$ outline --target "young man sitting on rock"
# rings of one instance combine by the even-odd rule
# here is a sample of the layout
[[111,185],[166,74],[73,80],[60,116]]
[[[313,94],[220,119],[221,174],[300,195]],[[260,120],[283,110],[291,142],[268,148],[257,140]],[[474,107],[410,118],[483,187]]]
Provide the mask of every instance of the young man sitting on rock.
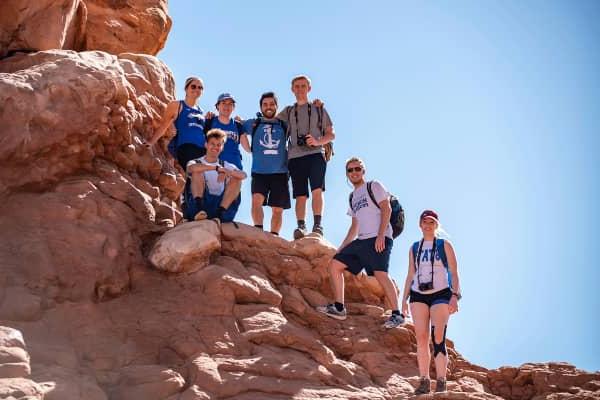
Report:
[[[366,170],[364,163],[360,158],[352,157],[346,163],[346,175],[354,188],[350,200],[348,215],[352,216],[352,223],[344,240],[330,264],[329,269],[331,282],[334,295],[334,303],[317,307],[317,311],[321,312],[330,317],[341,320],[346,319],[346,309],[344,305],[344,269],[357,276],[364,268],[369,275],[374,275],[383,289],[392,309],[392,314],[383,326],[387,328],[394,328],[404,323],[404,317],[398,309],[398,298],[397,289],[388,274],[389,260],[393,244],[392,229],[390,222],[391,208],[389,196],[384,186],[379,181],[372,181],[370,190],[364,178]],[[368,192],[372,189],[372,195]]]
[[219,155],[223,150],[227,135],[223,130],[213,129],[207,133],[206,142],[206,155],[200,158],[189,161],[187,165],[187,171],[191,176],[191,190],[194,200],[186,209],[186,218],[198,220],[209,218],[216,218],[221,222],[232,222],[240,205],[239,197],[242,180],[246,178],[246,174],[234,165],[226,161],[219,160]]

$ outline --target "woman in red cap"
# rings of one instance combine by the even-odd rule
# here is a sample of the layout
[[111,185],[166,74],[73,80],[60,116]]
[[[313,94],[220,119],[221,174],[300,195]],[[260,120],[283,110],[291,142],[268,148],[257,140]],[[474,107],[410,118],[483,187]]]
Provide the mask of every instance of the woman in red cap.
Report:
[[447,351],[445,341],[447,324],[450,314],[458,311],[458,301],[461,297],[455,252],[450,242],[436,237],[440,227],[438,215],[434,210],[424,210],[420,217],[420,227],[424,237],[412,245],[409,252],[409,266],[404,288],[404,295],[402,299],[402,311],[404,315],[408,315],[409,301],[417,342],[417,351],[418,365],[421,378],[419,387],[415,391],[416,395],[430,393],[429,369],[431,357],[429,345],[430,329],[434,352],[433,357],[436,369],[436,392],[446,392]]

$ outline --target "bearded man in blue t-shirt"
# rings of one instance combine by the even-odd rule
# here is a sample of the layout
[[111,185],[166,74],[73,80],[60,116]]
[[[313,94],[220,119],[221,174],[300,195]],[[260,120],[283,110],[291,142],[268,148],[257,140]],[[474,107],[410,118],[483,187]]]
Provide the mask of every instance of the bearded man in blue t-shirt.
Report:
[[272,92],[267,92],[262,95],[259,101],[261,112],[257,118],[246,120],[244,124],[243,134],[240,138],[240,143],[246,151],[252,153],[252,180],[251,184],[252,198],[252,216],[255,227],[262,229],[264,216],[262,206],[267,205],[272,208],[271,233],[278,235],[282,225],[283,209],[289,209],[291,205],[288,181],[288,158],[286,126],[284,122],[276,118],[278,103],[276,95]]

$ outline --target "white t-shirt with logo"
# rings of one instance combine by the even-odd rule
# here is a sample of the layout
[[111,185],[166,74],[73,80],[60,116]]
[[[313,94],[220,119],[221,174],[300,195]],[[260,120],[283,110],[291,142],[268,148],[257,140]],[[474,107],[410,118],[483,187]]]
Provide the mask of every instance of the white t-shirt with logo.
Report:
[[[209,193],[216,196],[220,195],[224,192],[225,186],[225,181],[221,182],[218,182],[218,174],[216,170],[212,169],[204,172],[204,176],[207,188]],[[219,161],[212,163],[206,160],[205,156],[198,159],[190,160],[187,165],[187,167],[199,163],[215,167],[221,165]],[[223,163],[223,168],[230,170],[239,170],[235,165],[225,161]]]
[[[420,258],[415,265],[416,271],[413,280],[411,288],[413,291],[425,294],[433,293],[445,289],[449,287],[449,278],[448,271],[443,264],[441,257],[438,251],[435,251],[433,267],[433,277],[432,274],[431,253],[432,254],[433,241],[424,241],[421,253]],[[433,282],[433,289],[426,291],[420,291],[418,285],[419,280],[422,283]],[[413,258],[417,256],[417,254],[413,254]]]
[[[358,239],[362,240],[372,238],[378,235],[381,219],[381,210],[372,202],[367,189],[367,183],[365,183],[353,191],[351,209],[350,207],[347,214],[357,219],[358,225]],[[371,187],[374,197],[378,204],[382,201],[389,197],[389,194],[383,185],[377,181],[372,181]],[[386,237],[392,238],[392,228],[389,221],[385,233]]]

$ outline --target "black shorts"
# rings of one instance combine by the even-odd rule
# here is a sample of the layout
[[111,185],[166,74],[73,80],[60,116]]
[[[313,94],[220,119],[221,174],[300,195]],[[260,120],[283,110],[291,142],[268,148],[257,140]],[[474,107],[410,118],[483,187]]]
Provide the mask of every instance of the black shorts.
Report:
[[411,290],[410,293],[409,303],[423,303],[431,307],[437,304],[449,304],[452,294],[451,288],[447,288],[433,293],[428,294],[424,294]]
[[190,160],[196,159],[202,157],[206,154],[206,148],[190,143],[185,143],[177,147],[176,151],[177,157],[178,162],[183,169],[186,170],[187,164]]
[[263,195],[265,198],[263,205],[267,205],[271,207],[277,207],[285,209],[289,209],[291,205],[287,173],[269,174],[264,174],[252,173],[251,190],[252,194],[258,193]]
[[369,276],[375,275],[373,271],[379,271],[388,272],[390,255],[393,244],[393,239],[385,237],[385,249],[380,253],[376,252],[375,247],[376,237],[362,240],[358,239],[354,240],[333,257],[347,266],[346,269],[353,274],[357,276],[364,268]]
[[292,182],[293,196],[295,198],[299,196],[309,196],[309,192],[308,188],[310,182],[310,192],[319,189],[325,190],[325,184],[326,162],[322,153],[318,153],[290,159],[288,162],[288,166]]

